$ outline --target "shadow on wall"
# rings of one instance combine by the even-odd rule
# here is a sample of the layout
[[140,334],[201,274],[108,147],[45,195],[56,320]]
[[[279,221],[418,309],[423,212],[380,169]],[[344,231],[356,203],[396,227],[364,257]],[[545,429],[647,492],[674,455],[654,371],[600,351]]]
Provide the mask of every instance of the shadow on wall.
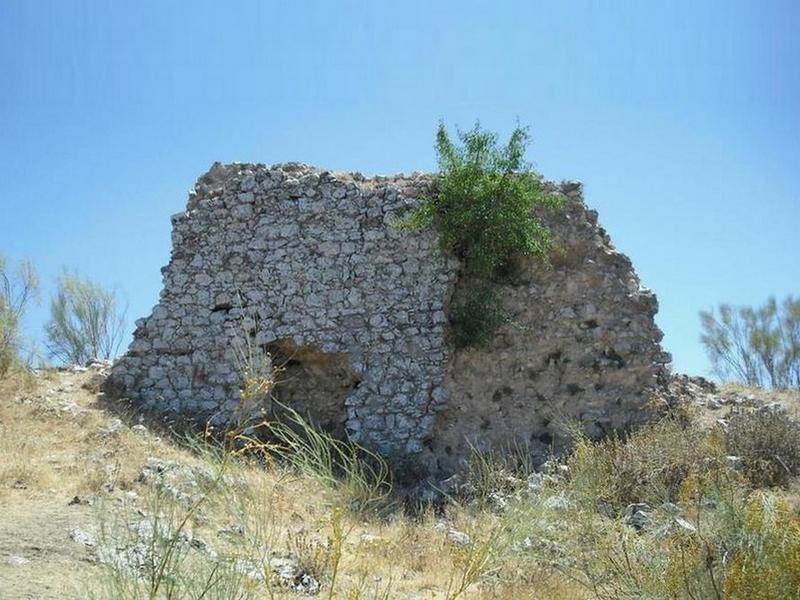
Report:
[[290,407],[314,425],[339,439],[346,439],[345,425],[346,415],[345,401],[347,397],[360,383],[361,379],[353,370],[346,355],[342,353],[326,353],[312,345],[298,345],[287,336],[265,346],[272,358],[272,362],[279,371],[273,392],[275,400],[280,404]]

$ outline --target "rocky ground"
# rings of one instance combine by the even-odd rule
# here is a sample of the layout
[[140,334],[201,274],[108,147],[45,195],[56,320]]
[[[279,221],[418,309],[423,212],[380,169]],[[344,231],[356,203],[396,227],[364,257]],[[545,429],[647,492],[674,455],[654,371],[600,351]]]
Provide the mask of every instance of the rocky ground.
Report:
[[[160,559],[153,555],[164,534],[175,536],[181,553],[188,549],[214,559],[216,551],[190,528],[179,528],[169,512],[178,507],[188,513],[217,481],[220,466],[182,445],[179,440],[155,434],[149,426],[104,408],[98,389],[107,367],[99,363],[86,368],[50,371],[3,386],[0,419],[2,452],[0,462],[0,599],[53,598],[116,597],[103,582],[90,590],[86,581],[102,582],[108,569],[115,569],[135,577]],[[320,584],[302,568],[298,559],[289,555],[268,557],[273,583],[284,591],[310,595],[319,593]],[[203,528],[222,540],[240,534],[236,526],[225,527],[224,515],[214,530],[216,514],[206,513],[210,527]],[[233,566],[245,577],[259,580],[266,576],[244,558]],[[244,480],[226,474],[227,485],[246,485]],[[154,507],[152,490],[163,504]],[[304,485],[298,482],[293,491],[300,492]],[[289,513],[290,518],[301,519],[298,513]],[[314,505],[312,501],[301,512]]]
[[[199,574],[207,564],[224,564],[231,592],[220,597],[288,597],[317,595],[330,582],[331,528],[340,513],[341,497],[311,478],[244,462],[226,466],[200,446],[177,439],[138,417],[110,410],[98,389],[106,368],[100,364],[84,368],[50,371],[2,382],[0,402],[0,599],[97,598],[138,597],[117,580],[121,574],[144,583],[169,544],[175,542],[175,554]],[[469,541],[469,536],[430,514],[423,529],[390,522],[347,522],[341,552],[350,566],[350,589],[380,591],[392,576],[406,580],[390,586],[402,597],[439,597],[436,589],[448,585],[441,575],[453,568],[451,555]],[[426,566],[413,551],[432,544],[439,557]],[[410,566],[384,578],[369,573],[382,570],[391,572],[398,557],[404,556]],[[198,597],[184,581],[181,593],[163,597]],[[411,535],[416,543],[399,552],[392,551],[396,544],[405,544]]]
[[716,424],[724,426],[725,419],[732,411],[753,409],[762,411],[777,410],[786,412],[790,416],[797,417],[800,410],[800,393],[796,390],[769,390],[732,384],[719,385],[701,377],[692,377],[678,374],[671,379],[667,392],[660,400],[682,409],[692,408],[692,417],[709,426]]
[[[106,366],[98,364],[87,368],[43,372],[0,381],[0,598],[134,598],[129,581],[147,590],[164,555],[173,552],[165,567],[186,571],[172,582],[183,592],[170,596],[161,588],[157,597],[199,597],[204,580],[223,582],[243,598],[309,596],[336,589],[338,598],[389,598],[525,597],[540,598],[595,597],[568,578],[537,570],[535,587],[530,574],[503,578],[497,574],[517,560],[509,558],[504,566],[490,567],[495,532],[516,501],[540,496],[538,514],[569,509],[573,502],[561,484],[571,467],[554,461],[545,473],[529,473],[522,479],[501,473],[478,505],[439,506],[409,518],[400,510],[374,519],[352,514],[352,490],[334,489],[315,478],[271,464],[222,457],[212,449],[175,438],[138,416],[109,409],[98,391]],[[718,387],[698,378],[676,377],[665,400],[679,405],[707,428],[724,427],[727,414],[742,409],[798,411],[800,396],[795,392],[771,392],[731,386]],[[629,504],[611,517],[637,532],[665,515],[672,527],[693,529],[692,521],[673,503],[675,515],[644,502]],[[473,498],[487,491],[475,488],[482,482],[458,477],[443,483],[442,492]],[[510,557],[542,547],[533,534],[520,537]]]

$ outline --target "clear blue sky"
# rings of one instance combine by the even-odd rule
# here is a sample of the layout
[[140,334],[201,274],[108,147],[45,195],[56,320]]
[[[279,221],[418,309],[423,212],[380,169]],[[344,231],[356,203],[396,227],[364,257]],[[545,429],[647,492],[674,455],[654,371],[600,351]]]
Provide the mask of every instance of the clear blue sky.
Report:
[[380,173],[434,169],[433,137],[438,119],[466,127],[479,118],[485,127],[507,133],[518,119],[533,126],[530,158],[547,178],[584,180],[587,203],[597,208],[617,247],[631,256],[644,284],[657,292],[661,307],[658,318],[677,370],[704,375],[709,368],[700,344],[697,311],[722,302],[756,304],[771,295],[800,294],[800,4],[794,1],[576,2],[369,1],[355,2],[182,2],[163,0],[129,2],[0,0],[0,253],[12,259],[31,258],[46,282],[42,304],[30,313],[25,329],[39,337],[54,279],[65,264],[105,285],[123,289],[129,303],[129,321],[149,313],[161,289],[160,268],[170,257],[170,215],[184,209],[187,191],[213,161],[281,162],[297,160],[332,169]]

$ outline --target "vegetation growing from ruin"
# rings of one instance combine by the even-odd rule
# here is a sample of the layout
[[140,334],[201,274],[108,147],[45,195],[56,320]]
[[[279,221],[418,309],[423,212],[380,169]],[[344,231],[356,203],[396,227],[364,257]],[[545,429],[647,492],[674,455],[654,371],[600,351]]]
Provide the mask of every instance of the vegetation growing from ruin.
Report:
[[505,319],[498,317],[496,285],[504,270],[515,257],[524,256],[546,261],[552,246],[551,232],[538,216],[537,209],[559,207],[564,199],[545,191],[541,177],[524,158],[529,139],[528,128],[517,126],[504,146],[499,145],[497,133],[482,130],[478,124],[468,131],[457,130],[459,144],[452,140],[444,124],[439,123],[435,145],[439,166],[434,193],[399,223],[403,228],[414,230],[432,228],[438,233],[442,249],[459,257],[463,266],[463,276],[474,282],[478,293],[462,304],[456,306],[451,316],[456,332],[456,344],[463,346],[481,346]]
[[497,288],[493,283],[484,281],[477,284],[465,298],[455,300],[450,310],[450,320],[453,326],[453,339],[456,347],[481,347],[488,343],[493,332],[508,320],[506,313],[499,304]]

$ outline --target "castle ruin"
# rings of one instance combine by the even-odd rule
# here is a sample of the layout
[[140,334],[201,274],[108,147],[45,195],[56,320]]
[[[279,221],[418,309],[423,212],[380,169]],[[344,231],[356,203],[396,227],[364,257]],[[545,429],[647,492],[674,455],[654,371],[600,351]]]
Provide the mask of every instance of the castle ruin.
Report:
[[172,256],[163,271],[164,287],[151,315],[137,321],[133,343],[113,368],[110,384],[142,409],[224,422],[238,411],[242,375],[236,349],[244,337],[248,347],[269,354],[285,368],[274,390],[275,396],[322,428],[393,458],[411,458],[430,472],[451,473],[472,446],[485,449],[521,444],[543,454],[564,441],[563,422],[577,421],[591,438],[627,428],[647,418],[647,402],[665,383],[669,357],[659,345],[662,335],[653,319],[658,307],[654,294],[642,287],[629,259],[614,249],[594,210],[586,208],[579,183],[546,184],[567,199],[563,210],[542,216],[554,233],[555,247],[550,266],[531,260],[520,264],[500,288],[500,301],[509,318],[484,348],[455,348],[450,340],[448,310],[454,295],[460,293],[459,260],[440,251],[435,231],[409,232],[394,227],[394,218],[414,207],[433,184],[429,175],[366,178],[358,174],[333,173],[294,163],[271,166],[238,164],[212,166],[191,191],[186,211],[173,216]]

